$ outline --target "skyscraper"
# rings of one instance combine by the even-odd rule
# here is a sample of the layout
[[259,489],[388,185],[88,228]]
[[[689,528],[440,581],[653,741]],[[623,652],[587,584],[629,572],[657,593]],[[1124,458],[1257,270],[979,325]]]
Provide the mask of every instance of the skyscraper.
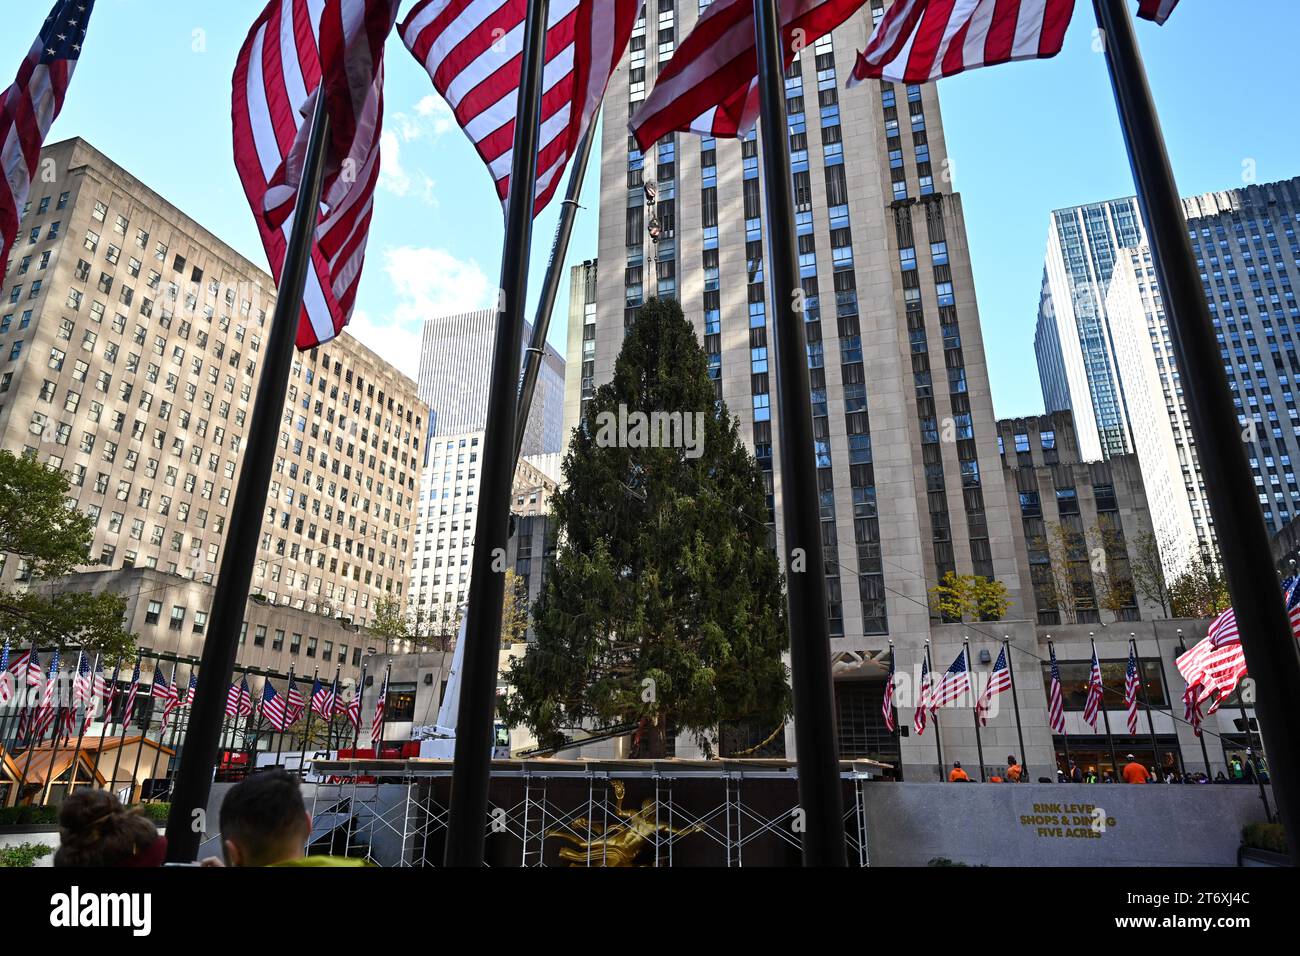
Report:
[[[1214,534],[1172,342],[1143,227],[1132,198],[1055,211],[1035,345],[1047,411],[1074,410],[1083,457],[1118,454],[1129,447],[1139,455],[1157,532],[1169,567],[1175,571],[1196,547],[1212,544]],[[1300,208],[1300,178],[1185,198],[1184,211],[1239,417],[1266,522],[1276,532],[1300,511],[1300,494],[1294,464],[1300,445],[1300,416],[1293,393],[1300,368],[1294,337],[1297,309],[1295,286],[1300,279],[1300,246],[1295,235]],[[1178,490],[1182,500],[1169,499]]]
[[1105,301],[1106,291],[1117,265],[1126,266],[1130,250],[1145,242],[1145,236],[1135,199],[1129,198],[1053,211],[1035,339],[1035,349],[1046,411],[1072,411],[1085,461],[1133,451],[1129,422],[1119,383],[1113,337]]
[[[798,232],[833,648],[837,654],[879,656],[893,640],[919,647],[930,632],[929,588],[948,571],[996,577],[1019,604],[1021,595],[960,198],[947,188],[947,159],[936,88],[870,83],[845,92],[844,82],[884,3],[874,0],[862,13],[800,54],[786,78]],[[606,99],[601,151],[599,263],[576,270],[570,316],[569,361],[582,372],[567,394],[566,428],[575,425],[590,389],[610,380],[625,331],[650,296],[676,297],[700,336],[715,385],[764,470],[773,534],[779,542],[782,510],[770,349],[771,304],[763,267],[767,251],[757,133],[741,141],[672,134],[643,156],[627,135],[627,120],[700,13],[699,0],[660,1],[634,31],[629,56],[613,77]],[[654,207],[648,210],[645,184],[657,184]],[[651,217],[659,226],[657,244],[647,234]]]
[[[490,384],[490,374],[497,319],[497,311],[489,309],[427,319],[423,328],[418,379],[420,399],[429,405],[431,434],[446,438],[481,431],[485,428]],[[548,343],[543,356],[522,449],[524,456],[558,452],[562,445],[565,361],[558,351]],[[525,357],[531,334],[532,324],[525,323],[523,337]]]

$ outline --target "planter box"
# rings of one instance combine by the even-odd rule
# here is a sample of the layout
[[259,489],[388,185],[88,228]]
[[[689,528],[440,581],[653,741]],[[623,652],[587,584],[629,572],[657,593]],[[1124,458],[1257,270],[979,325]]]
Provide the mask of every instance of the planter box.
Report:
[[1292,867],[1292,862],[1288,855],[1266,850],[1242,846],[1238,852],[1238,865],[1242,867]]

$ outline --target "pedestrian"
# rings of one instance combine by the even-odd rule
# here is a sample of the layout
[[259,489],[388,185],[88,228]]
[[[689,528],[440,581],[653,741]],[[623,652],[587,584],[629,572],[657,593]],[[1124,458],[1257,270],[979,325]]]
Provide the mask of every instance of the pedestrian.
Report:
[[1084,783],[1084,778],[1083,773],[1074,760],[1069,760],[1069,780],[1073,783]]
[[1128,754],[1126,758],[1128,762],[1121,770],[1123,782],[1127,784],[1147,784],[1152,779],[1152,775],[1145,766],[1138,762],[1133,754]]
[[970,782],[970,777],[962,767],[960,762],[954,762],[953,767],[948,778],[950,782]]
[[63,803],[59,813],[59,847],[54,856],[53,865],[57,867],[124,867],[141,868],[162,866],[166,856],[167,843],[154,824],[136,808],[127,808],[110,791],[94,788],[75,790]]
[[[313,824],[302,797],[298,778],[279,769],[256,772],[230,789],[221,805],[219,823],[225,865],[235,867],[355,867],[366,865],[363,860],[340,857],[304,855]],[[209,859],[204,865],[221,865],[219,861]]]

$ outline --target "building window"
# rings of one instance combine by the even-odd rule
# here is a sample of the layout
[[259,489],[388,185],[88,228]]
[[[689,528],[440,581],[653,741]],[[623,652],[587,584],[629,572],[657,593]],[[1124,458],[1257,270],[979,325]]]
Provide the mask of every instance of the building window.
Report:
[[182,606],[173,606],[171,613],[171,617],[169,627],[172,630],[182,630],[186,614],[186,609]]
[[161,602],[155,601],[149,601],[145,618],[145,624],[158,624],[162,607]]

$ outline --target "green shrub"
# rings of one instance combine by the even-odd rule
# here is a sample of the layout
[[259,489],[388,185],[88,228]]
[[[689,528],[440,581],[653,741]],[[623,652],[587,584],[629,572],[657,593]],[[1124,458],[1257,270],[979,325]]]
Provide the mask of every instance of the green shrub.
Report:
[[1243,845],[1248,848],[1264,850],[1284,854],[1288,853],[1288,848],[1285,831],[1281,823],[1252,823],[1244,826],[1242,832]]
[[43,844],[23,843],[16,846],[0,848],[0,868],[21,868],[33,866],[35,861],[53,852],[52,847]]
[[0,826],[11,826],[53,824],[57,823],[59,806],[22,805],[0,809]]
[[164,825],[167,823],[168,817],[170,810],[170,804],[165,802],[152,802],[141,804],[141,810],[146,817],[157,824]]

